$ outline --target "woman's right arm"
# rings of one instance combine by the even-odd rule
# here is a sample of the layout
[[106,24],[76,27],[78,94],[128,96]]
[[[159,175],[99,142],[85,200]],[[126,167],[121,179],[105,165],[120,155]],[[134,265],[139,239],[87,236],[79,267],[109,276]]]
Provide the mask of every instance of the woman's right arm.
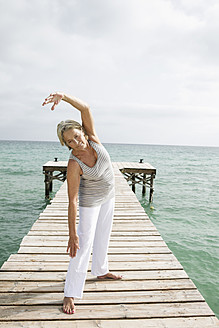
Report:
[[79,249],[79,238],[77,234],[76,227],[77,206],[78,192],[80,183],[80,179],[81,169],[79,165],[76,161],[72,160],[69,160],[67,170],[67,174],[68,196],[69,200],[68,211],[68,216],[69,238],[67,252],[67,254],[69,249],[70,251],[70,255],[71,257],[75,257],[77,252],[77,249]]

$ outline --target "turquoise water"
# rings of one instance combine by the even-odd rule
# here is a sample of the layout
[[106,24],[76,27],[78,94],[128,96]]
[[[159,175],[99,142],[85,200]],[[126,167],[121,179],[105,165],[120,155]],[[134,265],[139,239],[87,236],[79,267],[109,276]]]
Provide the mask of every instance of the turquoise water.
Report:
[[[149,145],[104,144],[110,154],[112,161],[132,161],[139,162],[140,158],[157,168],[153,206],[153,210],[148,203],[148,194],[142,198],[140,186],[137,190],[137,197],[166,242],[215,313],[219,318],[219,302],[217,298],[219,290],[219,243],[218,239],[219,233],[218,225],[219,201],[218,193],[219,187],[219,148],[210,147],[169,146]],[[0,200],[1,213],[0,222],[1,227],[0,236],[0,266],[7,260],[11,253],[17,253],[22,237],[27,234],[33,224],[48,203],[44,197],[44,177],[42,173],[42,166],[49,160],[53,160],[55,156],[60,160],[68,160],[69,152],[57,142],[2,141],[0,142],[0,151],[1,155],[0,162],[1,195]],[[55,181],[53,196],[62,183]]]

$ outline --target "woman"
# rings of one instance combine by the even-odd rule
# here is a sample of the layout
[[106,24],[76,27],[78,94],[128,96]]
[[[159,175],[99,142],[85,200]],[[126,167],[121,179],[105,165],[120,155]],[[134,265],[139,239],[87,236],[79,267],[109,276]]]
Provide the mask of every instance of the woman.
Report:
[[[91,273],[99,279],[122,279],[122,275],[116,275],[108,271],[108,261],[107,254],[110,235],[112,227],[115,195],[114,186],[114,177],[113,170],[109,155],[101,143],[96,133],[94,126],[94,121],[89,106],[77,98],[59,92],[50,94],[45,100],[43,104],[53,103],[52,110],[62,100],[67,102],[80,111],[82,122],[82,126],[77,122],[70,120],[60,122],[57,127],[57,134],[62,145],[66,145],[71,151],[67,168],[67,174],[68,196],[69,199],[68,212],[69,239],[67,249],[70,254],[70,260],[66,277],[64,292],[63,309],[64,312],[70,314],[75,312],[74,298],[82,298],[91,251],[93,245],[92,266]],[[79,193],[79,223],[76,231],[77,201]]]

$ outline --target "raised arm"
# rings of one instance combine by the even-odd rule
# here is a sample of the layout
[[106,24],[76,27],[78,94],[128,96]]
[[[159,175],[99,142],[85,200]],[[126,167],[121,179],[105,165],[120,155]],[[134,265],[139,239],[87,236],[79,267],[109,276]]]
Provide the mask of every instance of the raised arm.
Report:
[[94,121],[89,105],[81,100],[75,97],[64,94],[63,100],[71,104],[71,105],[79,110],[81,114],[82,125],[86,131],[87,134],[89,138],[90,139],[98,143],[100,143],[100,141],[97,135],[94,124]]
[[43,104],[43,106],[46,104],[53,102],[54,103],[51,109],[52,110],[54,110],[55,106],[58,105],[61,100],[67,102],[80,111],[81,115],[82,125],[84,128],[89,138],[90,139],[97,143],[101,143],[97,135],[94,125],[94,121],[89,105],[81,100],[75,97],[68,95],[64,93],[57,93],[59,92],[50,94],[50,96],[46,98]]

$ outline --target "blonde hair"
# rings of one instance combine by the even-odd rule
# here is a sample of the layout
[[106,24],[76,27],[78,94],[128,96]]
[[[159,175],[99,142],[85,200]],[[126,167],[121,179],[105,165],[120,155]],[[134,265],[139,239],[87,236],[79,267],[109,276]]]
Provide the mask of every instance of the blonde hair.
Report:
[[72,120],[64,120],[66,121],[61,121],[57,126],[57,134],[59,139],[62,146],[66,145],[69,149],[69,150],[73,149],[67,145],[64,139],[63,134],[64,132],[69,130],[72,129],[77,129],[83,131],[85,135],[85,138],[88,139],[88,137],[85,130],[81,124],[76,121]]

